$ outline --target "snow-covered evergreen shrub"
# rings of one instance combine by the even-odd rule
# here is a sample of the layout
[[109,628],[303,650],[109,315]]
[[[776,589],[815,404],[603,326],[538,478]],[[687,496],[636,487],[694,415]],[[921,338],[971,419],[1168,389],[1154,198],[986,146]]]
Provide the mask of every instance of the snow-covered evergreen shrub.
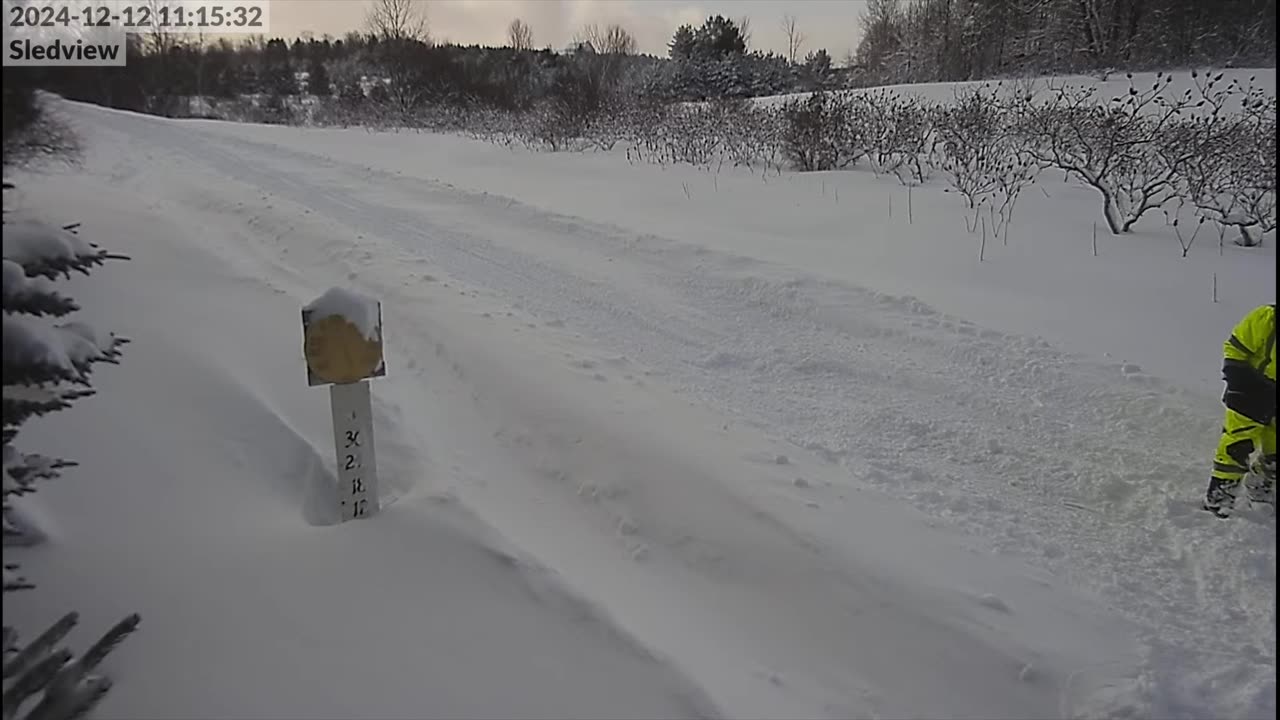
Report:
[[[58,228],[31,217],[16,217],[6,211],[3,223],[3,272],[0,297],[3,313],[3,534],[6,547],[29,544],[39,536],[12,501],[35,490],[36,482],[56,478],[75,462],[19,451],[14,443],[25,421],[69,407],[74,400],[92,394],[89,376],[95,363],[116,363],[126,339],[100,332],[86,323],[57,321],[80,309],[74,299],[56,290],[52,281],[75,272],[86,274],[109,259],[120,258],[77,236],[75,225]],[[70,720],[85,715],[110,687],[110,680],[92,671],[140,622],[136,613],[122,620],[79,657],[60,644],[78,620],[78,613],[68,613],[34,639],[25,643],[7,622],[3,627],[3,720]],[[3,572],[4,593],[34,588],[19,572],[20,567],[6,555]]]
[[701,101],[714,99],[759,97],[797,91],[805,86],[802,68],[788,64],[785,58],[777,55],[754,52],[743,54],[733,54],[722,57],[681,59],[666,61],[646,68],[642,80],[647,94],[670,101]]

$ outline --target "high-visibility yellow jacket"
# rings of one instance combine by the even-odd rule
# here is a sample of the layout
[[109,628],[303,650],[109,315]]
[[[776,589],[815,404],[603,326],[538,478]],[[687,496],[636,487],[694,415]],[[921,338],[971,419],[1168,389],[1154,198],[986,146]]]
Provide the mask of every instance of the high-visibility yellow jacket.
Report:
[[1256,307],[1240,321],[1224,344],[1224,361],[1223,374],[1227,385],[1223,400],[1228,407],[1248,417],[1264,424],[1274,420],[1276,403],[1276,339],[1275,304]]

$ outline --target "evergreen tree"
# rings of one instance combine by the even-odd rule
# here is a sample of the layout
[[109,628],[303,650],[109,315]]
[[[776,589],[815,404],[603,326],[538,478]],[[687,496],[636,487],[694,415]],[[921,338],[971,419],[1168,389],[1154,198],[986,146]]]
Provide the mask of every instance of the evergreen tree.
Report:
[[[72,461],[17,451],[14,442],[23,423],[32,418],[67,408],[75,400],[93,393],[88,379],[94,363],[116,363],[125,339],[99,333],[84,323],[52,324],[49,319],[63,317],[79,309],[74,300],[52,288],[51,280],[77,272],[84,274],[109,259],[120,258],[78,238],[73,225],[59,229],[31,219],[12,221],[6,216],[3,268],[3,530],[6,545],[30,544],[35,533],[29,522],[19,514],[12,500],[35,490],[36,481],[57,478]],[[110,680],[91,672],[140,623],[139,615],[133,614],[118,623],[80,658],[58,645],[79,619],[72,611],[27,644],[22,642],[15,627],[4,625],[3,717],[12,719],[27,701],[38,698],[23,718],[76,718],[90,710],[110,687]],[[31,589],[35,586],[20,575],[18,563],[4,562],[4,593]]]
[[263,91],[269,94],[282,96],[296,94],[297,90],[297,84],[289,55],[289,47],[283,40],[273,39],[268,42],[263,52],[261,78]]
[[696,45],[695,33],[693,27],[687,24],[681,26],[676,30],[672,40],[668,45],[670,58],[674,60],[687,60],[693,57],[694,52]]
[[808,53],[804,62],[805,71],[812,83],[819,88],[828,88],[834,76],[831,57],[825,49],[819,49]]
[[366,97],[358,79],[352,76],[346,78],[340,82],[338,87],[339,101],[344,108],[350,109],[354,109],[365,103]]
[[717,60],[736,55],[744,55],[747,50],[747,44],[741,29],[733,20],[717,15],[708,18],[695,34],[695,42],[694,55],[701,58]]
[[231,78],[234,87],[238,93],[247,94],[256,94],[264,91],[262,78],[258,68],[252,62],[243,62]]
[[[83,322],[58,322],[80,308],[74,299],[56,290],[52,281],[75,272],[83,274],[111,259],[122,259],[77,236],[77,224],[57,228],[34,218],[10,213],[7,207],[3,215],[4,241],[0,293],[3,339],[2,370],[4,391],[0,407],[3,423],[0,449],[3,471],[3,535],[5,547],[36,544],[42,538],[37,527],[22,514],[15,500],[34,491],[37,482],[56,478],[75,462],[19,451],[14,444],[25,421],[69,407],[75,400],[94,393],[89,380],[94,364],[118,362],[125,339],[101,332]],[[141,622],[137,613],[124,618],[79,657],[60,645],[78,621],[78,613],[70,612],[27,643],[23,641],[6,612],[3,630],[3,719],[75,720],[91,710],[110,687],[110,681],[93,670]],[[5,79],[4,168],[21,166],[33,158],[25,150],[48,139],[50,123],[32,89]],[[3,593],[33,589],[7,551],[3,569]],[[64,153],[58,144],[44,150]],[[14,187],[6,181],[4,191]]]
[[[75,462],[18,451],[13,442],[28,419],[68,408],[74,400],[93,394],[88,378],[95,363],[116,363],[126,339],[100,333],[82,322],[53,323],[79,309],[76,301],[54,289],[51,281],[75,272],[86,274],[109,259],[119,258],[78,237],[75,226],[56,228],[31,218],[12,220],[7,212],[4,222],[5,243],[3,265],[3,530],[6,545],[30,544],[37,534],[12,501],[35,490],[37,481],[56,478]],[[78,658],[60,643],[78,621],[78,613],[68,613],[30,642],[23,643],[15,626],[3,626],[3,717],[16,718],[21,707],[29,707],[23,718],[75,719],[90,710],[110,687],[110,680],[93,672],[101,662],[141,621],[136,613],[122,620]],[[28,591],[35,586],[19,574],[19,564],[5,560],[3,592]]]
[[314,59],[308,68],[307,88],[309,93],[324,98],[329,98],[332,94],[331,82],[326,68],[323,62]]

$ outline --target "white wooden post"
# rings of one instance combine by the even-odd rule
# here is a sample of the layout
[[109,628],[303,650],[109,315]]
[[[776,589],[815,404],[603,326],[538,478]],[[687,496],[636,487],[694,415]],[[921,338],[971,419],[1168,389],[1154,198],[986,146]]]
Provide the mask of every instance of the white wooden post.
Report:
[[381,308],[379,302],[335,287],[302,309],[304,356],[307,362],[308,383],[312,386],[330,384],[332,422],[337,463],[337,500],[342,521],[373,516],[380,510],[374,443],[370,386],[368,378],[386,376],[382,344]]
[[338,497],[343,521],[374,515],[379,511],[379,496],[372,417],[370,384],[366,379],[355,383],[333,384],[330,388],[335,446],[337,455]]

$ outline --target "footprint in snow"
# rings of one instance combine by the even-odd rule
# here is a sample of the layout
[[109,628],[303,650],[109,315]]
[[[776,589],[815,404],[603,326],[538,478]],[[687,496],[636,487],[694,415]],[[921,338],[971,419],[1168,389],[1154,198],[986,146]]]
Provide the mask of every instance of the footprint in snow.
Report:
[[991,594],[983,594],[977,600],[978,604],[993,610],[1007,614],[1012,614],[1012,610],[1003,600],[996,596]]

